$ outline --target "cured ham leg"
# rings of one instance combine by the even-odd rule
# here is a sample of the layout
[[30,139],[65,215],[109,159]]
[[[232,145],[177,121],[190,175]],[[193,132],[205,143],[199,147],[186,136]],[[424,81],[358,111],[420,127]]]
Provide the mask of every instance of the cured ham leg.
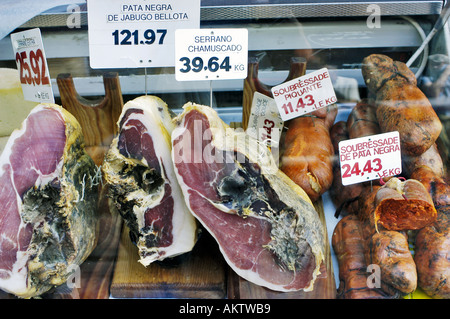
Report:
[[126,103],[118,122],[119,130],[118,136],[114,138],[110,149],[106,155],[102,168],[108,188],[109,195],[130,230],[130,237],[139,249],[139,262],[146,266],[155,261],[177,256],[192,250],[197,238],[197,227],[195,219],[190,213],[186,206],[174,172],[171,156],[171,142],[170,135],[174,126],[168,107],[162,100],[154,96],[142,96]]
[[13,132],[0,159],[0,288],[19,297],[28,298],[38,296],[56,286],[63,284],[77,267],[89,256],[96,244],[97,204],[97,170],[93,161],[84,150],[84,141],[80,125],[72,115],[61,107],[53,104],[40,104],[34,108],[24,122],[21,129]]
[[252,283],[278,291],[312,290],[321,265],[324,260],[324,229],[311,201],[305,192],[278,169],[270,152],[265,146],[243,132],[234,131],[227,126],[210,107],[188,103],[184,107],[184,111],[176,119],[177,127],[172,134],[172,153],[175,170],[187,204],[193,214],[216,240],[225,259],[232,269],[239,275]]

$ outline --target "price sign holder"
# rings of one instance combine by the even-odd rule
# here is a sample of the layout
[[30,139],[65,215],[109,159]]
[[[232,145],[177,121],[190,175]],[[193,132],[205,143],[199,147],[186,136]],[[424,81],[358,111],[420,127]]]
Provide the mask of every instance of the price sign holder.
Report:
[[174,67],[175,30],[185,28],[200,28],[200,0],[181,1],[143,0],[135,0],[131,2],[125,2],[121,0],[96,0],[87,2],[88,11],[88,26],[90,65],[93,69],[123,68]]
[[339,154],[342,183],[344,186],[400,174],[402,170],[400,140],[399,133],[396,131],[358,138],[346,140],[339,142]]
[[312,72],[300,77],[283,83],[277,86],[273,86],[271,90],[277,105],[281,116],[284,121],[286,121],[315,111],[337,102],[337,100],[329,73],[325,67],[316,71]]
[[54,96],[52,88],[51,81],[40,30],[39,28],[37,28],[11,34],[11,40],[17,66],[20,76],[20,80],[25,100],[27,100],[42,103],[54,103]]

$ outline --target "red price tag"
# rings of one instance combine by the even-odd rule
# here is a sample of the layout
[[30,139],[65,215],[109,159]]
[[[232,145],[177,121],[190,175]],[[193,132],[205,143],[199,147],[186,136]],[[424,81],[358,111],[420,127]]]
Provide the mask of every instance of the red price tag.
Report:
[[399,132],[389,132],[385,133],[342,141],[339,144],[339,153],[341,172],[342,184],[346,185],[397,175],[401,173],[401,154]]
[[273,99],[258,92],[255,92],[253,96],[251,111],[246,132],[257,139],[266,143],[268,147],[277,148],[279,145],[279,141],[284,123],[281,119],[275,103]]
[[20,81],[22,84],[41,85],[49,85],[50,81],[49,77],[46,73],[46,65],[44,57],[42,50],[39,47],[38,49],[29,51],[29,57],[27,51],[17,52],[16,55],[16,62],[20,72]]
[[25,99],[29,101],[54,103],[54,97],[53,93],[41,36],[40,29],[37,28],[16,33],[11,34],[11,38],[13,49],[15,53],[15,59],[20,76],[20,80]]
[[365,162],[362,162],[363,166],[361,170],[360,165],[359,161],[352,164],[354,165],[348,164],[343,164],[342,167],[343,171],[342,174],[342,178],[350,178],[353,176],[364,176],[365,174],[369,174],[373,172],[377,172],[381,171],[383,167],[380,158],[373,158],[375,159],[370,159]]
[[263,140],[263,141],[268,140],[269,142],[272,141],[272,130],[275,126],[275,122],[271,120],[267,119],[265,119],[264,122],[262,129],[266,131],[261,136]]

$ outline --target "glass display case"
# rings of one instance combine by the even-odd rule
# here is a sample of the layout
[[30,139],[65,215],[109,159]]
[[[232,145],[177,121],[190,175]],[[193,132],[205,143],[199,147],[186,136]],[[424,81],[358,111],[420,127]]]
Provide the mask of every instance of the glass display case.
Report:
[[[448,188],[450,92],[449,35],[447,1],[357,1],[227,0],[163,1],[99,2],[89,1],[3,1],[0,11],[0,298],[139,299],[448,299],[450,295],[449,265],[450,233]],[[198,46],[186,50],[194,55],[180,58],[178,48],[188,40],[186,34],[192,34]],[[173,20],[187,20],[184,34],[173,32]],[[134,56],[134,47],[148,47],[145,58]],[[210,74],[209,80],[196,80],[201,72]],[[50,91],[36,91],[36,86],[46,84]],[[29,37],[21,33],[30,29],[37,34]],[[129,20],[124,28],[115,19]],[[187,74],[187,80],[179,80],[180,71]],[[121,57],[110,46],[121,47]],[[235,70],[240,76],[224,77]],[[234,62],[239,53],[244,63]],[[40,38],[41,44],[26,45]]]

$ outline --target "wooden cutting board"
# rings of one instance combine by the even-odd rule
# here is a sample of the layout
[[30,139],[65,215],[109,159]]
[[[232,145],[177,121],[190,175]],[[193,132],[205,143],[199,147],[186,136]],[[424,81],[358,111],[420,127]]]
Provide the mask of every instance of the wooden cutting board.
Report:
[[[172,267],[154,263],[146,268],[138,262],[138,250],[129,238],[128,230],[125,226],[122,234],[114,273],[111,286],[111,297],[116,298],[196,298],[219,299],[223,298],[236,299],[332,299],[336,297],[336,289],[330,252],[330,248],[326,232],[326,261],[322,268],[323,272],[317,280],[313,292],[293,292],[285,293],[273,291],[251,283],[238,276],[225,262],[214,239],[204,230],[202,235],[194,249],[180,264]],[[320,200],[315,206],[325,226],[325,220],[322,202]]]
[[192,252],[186,254],[179,258],[179,262],[172,265],[166,262],[158,263],[153,263],[146,267],[138,262],[138,249],[131,241],[129,237],[128,228],[124,226],[122,233],[118,254],[110,290],[111,297],[116,298],[196,298],[221,299],[226,297],[226,267],[225,262],[218,249],[217,245],[207,232],[203,231]]

